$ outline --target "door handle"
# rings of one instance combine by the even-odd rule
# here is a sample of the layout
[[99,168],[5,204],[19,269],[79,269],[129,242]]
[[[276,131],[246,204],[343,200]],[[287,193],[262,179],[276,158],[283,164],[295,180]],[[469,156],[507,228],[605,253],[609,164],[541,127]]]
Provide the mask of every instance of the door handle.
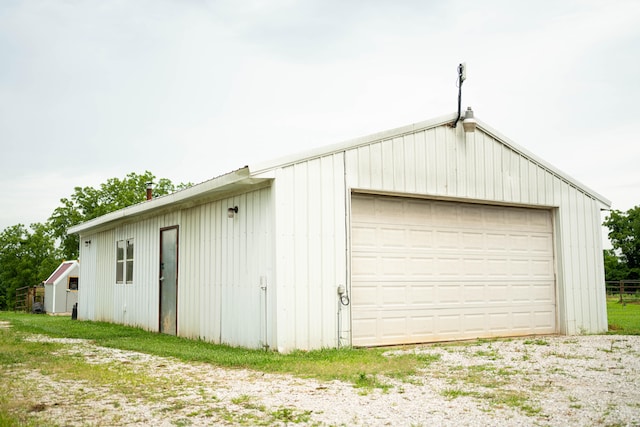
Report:
[[159,278],[160,281],[164,281],[164,276],[163,276]]

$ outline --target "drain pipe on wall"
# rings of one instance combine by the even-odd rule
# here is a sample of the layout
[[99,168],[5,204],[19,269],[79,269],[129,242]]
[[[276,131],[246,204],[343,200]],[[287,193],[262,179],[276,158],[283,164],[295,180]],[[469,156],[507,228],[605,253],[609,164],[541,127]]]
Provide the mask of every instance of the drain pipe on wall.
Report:
[[266,276],[260,276],[260,288],[264,293],[264,336],[263,347],[265,351],[269,351],[268,334],[268,324],[267,326],[268,319],[268,315],[267,292],[267,280]]

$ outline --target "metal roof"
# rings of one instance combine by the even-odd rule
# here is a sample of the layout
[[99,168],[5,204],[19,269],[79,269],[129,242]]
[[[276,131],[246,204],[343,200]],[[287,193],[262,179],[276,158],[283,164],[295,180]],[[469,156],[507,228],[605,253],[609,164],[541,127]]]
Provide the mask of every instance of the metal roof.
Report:
[[[68,234],[91,231],[95,232],[108,228],[115,222],[122,223],[144,216],[157,214],[170,210],[192,206],[207,201],[212,200],[247,189],[263,182],[274,179],[273,170],[293,164],[344,151],[379,140],[389,139],[451,123],[459,116],[455,113],[354,139],[288,156],[252,166],[247,166],[177,192],[124,208],[69,228]],[[537,164],[600,202],[607,209],[612,205],[609,200],[530,152],[476,118],[478,129],[493,137],[506,146]]]
[[79,262],[76,261],[66,261],[61,264],[49,277],[49,278],[45,280],[44,284],[54,284],[57,280],[65,275],[65,272],[71,268]]

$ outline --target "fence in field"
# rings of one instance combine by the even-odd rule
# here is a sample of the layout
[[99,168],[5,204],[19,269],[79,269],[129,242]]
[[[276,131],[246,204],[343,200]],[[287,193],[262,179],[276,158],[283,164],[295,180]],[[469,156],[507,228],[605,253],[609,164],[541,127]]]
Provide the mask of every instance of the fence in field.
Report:
[[607,297],[618,297],[620,302],[635,301],[640,301],[640,280],[621,280],[619,281],[609,281],[605,282],[606,288]]
[[44,286],[27,286],[16,289],[16,296],[14,306],[14,311],[21,311],[30,312],[36,310],[42,311],[44,308]]

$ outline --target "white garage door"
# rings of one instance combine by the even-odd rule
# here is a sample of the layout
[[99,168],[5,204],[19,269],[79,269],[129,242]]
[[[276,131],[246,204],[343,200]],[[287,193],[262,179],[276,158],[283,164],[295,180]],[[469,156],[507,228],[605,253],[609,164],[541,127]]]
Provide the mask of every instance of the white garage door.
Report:
[[352,343],[356,346],[384,345],[487,337],[555,333],[556,320],[553,239],[551,213],[547,210],[496,206],[367,195],[352,195]]

